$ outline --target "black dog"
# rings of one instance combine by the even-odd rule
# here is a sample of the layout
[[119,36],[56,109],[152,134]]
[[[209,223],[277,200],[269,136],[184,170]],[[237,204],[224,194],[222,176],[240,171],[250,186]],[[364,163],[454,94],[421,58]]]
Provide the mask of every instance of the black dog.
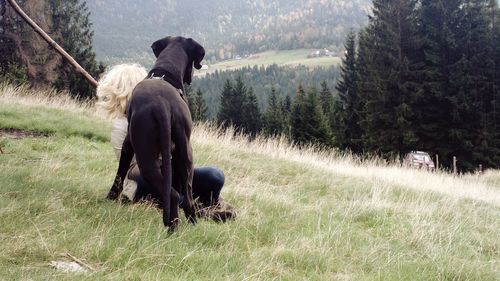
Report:
[[[167,37],[153,43],[152,48],[157,60],[153,69],[149,72],[148,77],[137,85],[134,90],[127,109],[128,133],[123,144],[116,178],[107,198],[115,200],[122,191],[124,178],[135,153],[138,166],[142,176],[156,191],[159,196],[163,210],[163,223],[171,230],[175,229],[178,223],[178,208],[181,193],[183,197],[182,207],[188,220],[195,224],[195,211],[192,196],[193,162],[190,141],[192,122],[184,91],[183,83],[191,84],[192,79],[193,67],[200,69],[202,60],[205,54],[204,48],[191,38],[187,39],[182,37]],[[161,154],[161,166],[158,160]],[[175,177],[172,176],[175,171]]]

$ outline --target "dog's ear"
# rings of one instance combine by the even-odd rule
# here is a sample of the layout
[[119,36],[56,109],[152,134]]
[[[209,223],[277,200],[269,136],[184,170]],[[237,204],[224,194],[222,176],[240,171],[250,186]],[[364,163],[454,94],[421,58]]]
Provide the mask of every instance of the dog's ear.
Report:
[[161,53],[168,45],[170,41],[171,37],[169,35],[168,37],[158,40],[153,43],[151,47],[156,58],[158,58]]
[[188,38],[187,40],[188,46],[189,51],[190,49],[190,54],[192,58],[194,65],[195,69],[201,69],[202,66],[201,63],[205,55],[205,49],[197,42],[191,38]]

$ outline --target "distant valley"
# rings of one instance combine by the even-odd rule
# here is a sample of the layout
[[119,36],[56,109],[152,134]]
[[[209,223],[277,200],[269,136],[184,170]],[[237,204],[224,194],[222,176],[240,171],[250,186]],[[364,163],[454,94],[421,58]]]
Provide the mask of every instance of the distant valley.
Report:
[[296,0],[269,0],[245,1],[223,0],[208,1],[200,0],[146,0],[142,1],[124,0],[87,0],[95,30],[94,45],[99,59],[109,63],[132,61],[147,65],[151,64],[153,60],[149,47],[153,41],[167,35],[180,35],[193,37],[205,46],[207,51],[206,61],[210,63],[243,57],[271,50],[321,49],[326,48],[335,52],[341,51],[345,36],[351,28],[357,29],[366,23],[371,0],[341,0],[337,1],[315,0],[300,1]]

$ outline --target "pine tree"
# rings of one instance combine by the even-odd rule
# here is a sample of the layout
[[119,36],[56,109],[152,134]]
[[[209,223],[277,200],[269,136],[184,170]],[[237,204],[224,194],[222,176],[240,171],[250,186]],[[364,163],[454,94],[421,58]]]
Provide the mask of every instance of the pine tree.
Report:
[[332,135],[331,130],[325,117],[315,88],[311,88],[306,95],[301,85],[298,86],[297,94],[294,98],[292,106],[291,121],[291,131],[292,139],[298,144],[302,145],[310,143],[328,146],[332,146]]
[[302,145],[307,144],[309,140],[308,136],[306,132],[306,125],[304,120],[306,119],[305,112],[306,100],[306,96],[303,87],[299,83],[297,93],[293,99],[292,103],[290,120],[291,134],[292,140],[297,143]]
[[217,115],[217,122],[221,125],[226,128],[232,125],[234,112],[235,111],[232,103],[233,101],[233,91],[234,93],[233,85],[228,78],[225,82],[221,95],[219,111]]
[[368,85],[372,88],[363,94],[366,99],[364,110],[364,124],[366,143],[369,150],[388,156],[397,155],[414,148],[417,141],[412,123],[412,113],[411,108],[413,101],[413,96],[416,86],[412,72],[416,58],[415,42],[416,32],[412,25],[416,18],[415,10],[416,0],[375,0],[373,12],[368,29],[371,34],[364,39],[370,41],[363,43],[369,46],[369,77],[361,77],[364,90]]
[[269,96],[267,109],[264,115],[264,131],[266,135],[273,136],[281,134],[284,130],[285,123],[283,121],[284,116],[282,108],[280,106],[276,92],[275,88],[272,86],[271,92]]
[[419,36],[422,40],[422,65],[417,71],[422,79],[416,97],[416,102],[413,109],[415,113],[415,126],[421,149],[428,152],[432,155],[438,154],[442,164],[450,167],[453,149],[449,145],[449,134],[453,104],[451,98],[453,92],[449,75],[449,69],[454,60],[455,51],[451,48],[454,43],[453,28],[455,20],[454,15],[459,14],[460,0],[449,0],[442,2],[427,0],[422,0],[420,11]]
[[496,150],[494,158],[496,165],[492,166],[497,169],[500,168],[500,97],[500,9],[495,0],[490,1],[489,9],[491,22],[491,41],[493,58],[494,64],[491,71],[492,79],[492,99],[491,103],[492,107],[491,110],[492,112],[491,117],[493,121],[492,123],[493,139],[496,140],[491,146]]
[[237,131],[245,128],[244,121],[245,123],[244,109],[248,90],[240,75],[235,79],[235,83],[233,88],[232,99],[232,106],[233,108],[232,113],[231,120]]
[[291,134],[291,129],[292,125],[291,124],[292,104],[292,100],[290,96],[286,95],[285,97],[280,103],[281,110],[283,123],[283,133],[289,137],[289,139],[292,139]]
[[[53,11],[53,20],[54,24],[53,29],[59,31],[59,35],[56,39],[65,50],[85,69],[93,76],[97,78],[104,70],[104,64],[96,62],[96,56],[93,50],[93,36],[92,25],[90,21],[90,12],[85,1],[75,0],[49,0]],[[95,98],[95,88],[90,84],[78,73],[73,68],[70,64],[63,60],[60,65],[61,75],[54,85],[58,89],[68,89],[72,95],[80,99],[90,99]]]
[[459,169],[469,171],[475,169],[477,164],[481,163],[489,167],[493,164],[490,158],[489,145],[491,141],[488,132],[487,116],[488,106],[483,102],[491,100],[488,88],[488,65],[492,65],[493,61],[489,58],[487,49],[488,41],[487,23],[484,12],[485,1],[479,0],[464,0],[460,8],[460,15],[457,19],[453,31],[454,39],[456,43],[455,55],[458,60],[453,62],[450,67],[450,77],[452,93],[450,97],[452,102],[452,116],[449,133],[452,152],[459,160]]
[[253,91],[253,88],[249,88],[246,92],[243,107],[243,122],[242,126],[245,130],[246,133],[252,135],[250,136],[255,136],[261,129],[262,125],[261,116],[258,106],[256,97]]
[[245,118],[244,114],[245,100],[247,97],[247,88],[243,81],[241,77],[237,77],[234,84],[228,79],[224,84],[223,91],[221,97],[221,103],[218,114],[217,119],[219,124],[223,124],[223,127],[234,126],[237,132],[245,128]]
[[187,98],[187,102],[192,116],[194,115],[194,111],[196,106],[196,100],[195,96],[193,92],[193,87],[190,85],[186,85],[184,89],[185,90],[185,94]]
[[[370,50],[374,40],[370,37],[373,36],[370,25],[364,29],[360,30],[358,34],[358,52],[356,61],[358,66],[356,72],[358,79],[358,93],[360,101],[358,105],[359,124],[361,133],[361,139],[359,143],[360,150],[370,152],[370,140],[367,132],[371,122],[367,113],[367,104],[369,97],[374,95],[376,85],[372,69],[373,65],[372,61],[373,57],[373,53]],[[334,132],[338,132],[340,130],[336,122],[334,126]],[[336,105],[335,108],[335,116],[338,115],[337,110],[343,107]],[[338,122],[337,117],[335,121]],[[338,104],[341,101],[337,101]],[[338,139],[336,143],[339,143]]]
[[362,111],[358,88],[359,78],[357,69],[356,46],[356,34],[351,30],[347,37],[345,44],[345,56],[342,60],[341,71],[341,77],[336,87],[339,94],[339,100],[335,105],[334,116],[332,122],[335,122],[333,128],[336,138],[337,145],[343,149],[347,148],[356,153],[361,152],[362,146],[361,142],[362,136],[362,131],[360,125],[360,112]]
[[202,91],[198,87],[198,89],[195,96],[190,98],[188,94],[188,103],[191,110],[191,114],[193,122],[194,121],[206,121],[208,116],[208,109],[204,100]]
[[332,132],[327,119],[323,112],[323,109],[320,103],[316,88],[312,87],[308,92],[304,112],[304,117],[303,121],[307,127],[305,132],[308,136],[308,141],[316,144],[320,144],[326,146],[332,146],[333,142],[332,136]]
[[330,117],[333,111],[334,103],[334,99],[332,94],[326,82],[327,81],[322,81],[321,85],[320,98],[322,109],[325,116]]

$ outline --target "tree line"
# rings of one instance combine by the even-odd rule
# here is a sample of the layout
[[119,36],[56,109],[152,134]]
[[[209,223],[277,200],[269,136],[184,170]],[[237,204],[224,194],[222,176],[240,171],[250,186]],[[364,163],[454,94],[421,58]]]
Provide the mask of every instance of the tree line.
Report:
[[[459,159],[458,166],[463,171],[473,171],[480,163],[483,167],[500,168],[500,47],[499,10],[497,1],[489,0],[374,0],[368,26],[356,33],[352,30],[345,40],[345,56],[342,62],[340,79],[335,83],[336,95],[332,94],[325,80],[319,88],[313,85],[305,89],[299,82],[293,98],[288,94],[282,98],[277,98],[275,89],[268,90],[268,105],[255,114],[253,88],[246,88],[240,77],[233,83],[227,78],[216,120],[234,125],[252,134],[259,132],[271,135],[286,134],[297,143],[318,143],[328,147],[333,146],[359,154],[375,154],[388,158],[402,155],[411,150],[423,150],[440,157],[441,163],[450,168],[453,155]],[[251,116],[253,124],[244,123]],[[254,129],[255,124],[261,124],[258,130]]]
[[[234,79],[226,79],[221,94],[220,103],[217,114],[214,120],[224,128],[231,126],[238,132],[242,132],[253,136],[260,134],[271,136],[287,135],[290,139],[301,145],[312,143],[326,147],[331,147],[335,144],[332,126],[334,118],[335,99],[326,82],[322,81],[320,91],[314,86],[305,89],[300,83],[294,95],[287,95],[280,97],[274,87],[269,90],[266,109],[260,109],[254,89],[243,81],[242,77],[238,76]],[[210,119],[206,103],[202,92],[199,88],[195,91],[188,90],[188,102],[194,121],[205,121]]]
[[221,93],[225,83],[228,79],[234,82],[240,76],[247,86],[252,88],[256,96],[259,109],[262,112],[266,110],[271,89],[275,89],[278,98],[293,97],[296,93],[298,83],[305,87],[315,86],[320,81],[327,81],[328,86],[333,89],[340,75],[339,68],[335,66],[311,68],[302,65],[296,66],[282,66],[274,64],[266,66],[248,66],[237,70],[223,71],[218,71],[195,78],[192,84],[193,89],[202,89],[204,98],[208,108],[208,117],[212,119],[216,118],[221,102]]

